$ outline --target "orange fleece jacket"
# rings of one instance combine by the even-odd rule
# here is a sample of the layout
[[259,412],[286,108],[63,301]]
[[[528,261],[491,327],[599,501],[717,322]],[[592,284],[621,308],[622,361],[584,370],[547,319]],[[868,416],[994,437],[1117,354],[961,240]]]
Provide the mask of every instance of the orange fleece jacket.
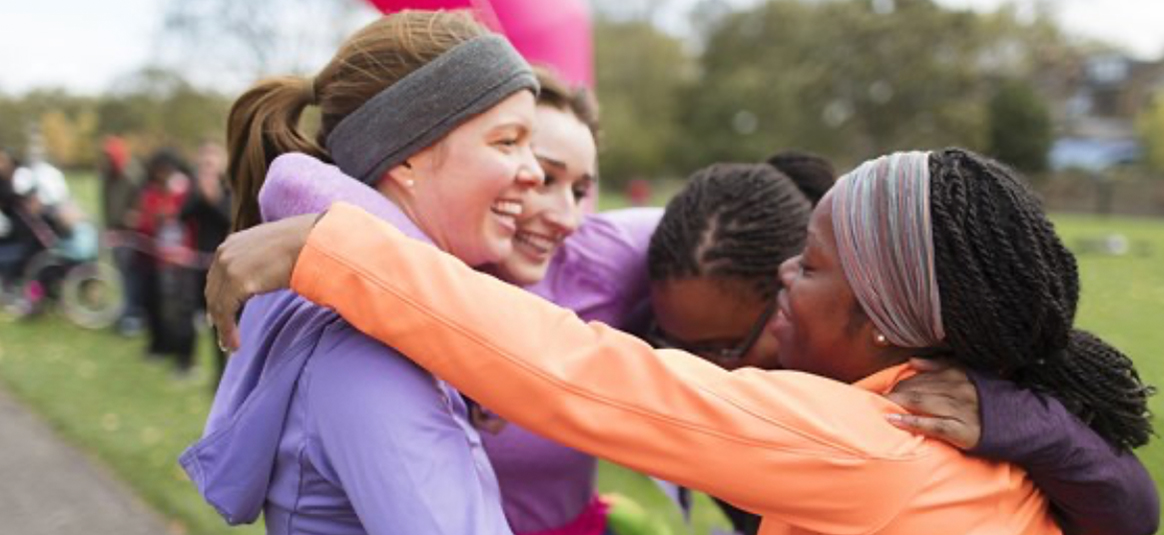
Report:
[[883,417],[903,410],[882,396],[911,373],[905,365],[886,369],[852,385],[799,372],[747,369],[730,372],[676,350],[655,350],[636,338],[599,323],[584,323],[568,310],[474,270],[432,246],[412,239],[355,207],[337,203],[315,227],[294,269],[292,288],[314,302],[331,307],[359,329],[393,347],[502,416],[568,446],[719,497],[764,516],[761,535],[804,533],[867,534],[1058,534],[1046,502],[1019,467],[967,457],[951,446],[894,428]]

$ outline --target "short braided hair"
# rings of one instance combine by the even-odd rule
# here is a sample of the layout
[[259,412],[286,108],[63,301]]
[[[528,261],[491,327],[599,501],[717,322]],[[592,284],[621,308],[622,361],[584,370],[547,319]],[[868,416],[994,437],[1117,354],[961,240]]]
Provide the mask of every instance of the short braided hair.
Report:
[[666,210],[651,241],[648,253],[649,273],[652,281],[709,276],[747,281],[764,297],[773,297],[778,289],[777,275],[780,264],[803,249],[811,205],[797,187],[787,176],[767,164],[716,164],[693,173],[686,187],[667,204]]
[[935,263],[947,345],[953,359],[971,368],[993,372],[1016,383],[1054,397],[1113,446],[1126,451],[1146,443],[1152,430],[1146,403],[1154,389],[1142,383],[1131,359],[1096,337],[1073,327],[1079,294],[1079,281],[1075,258],[1062,243],[1036,197],[1012,170],[997,162],[963,149],[949,149],[930,154],[931,202]]
[[831,188],[836,180],[836,172],[834,167],[827,159],[812,153],[795,150],[788,150],[774,154],[767,159],[767,163],[782,172],[794,181],[799,189],[810,201],[815,206]]

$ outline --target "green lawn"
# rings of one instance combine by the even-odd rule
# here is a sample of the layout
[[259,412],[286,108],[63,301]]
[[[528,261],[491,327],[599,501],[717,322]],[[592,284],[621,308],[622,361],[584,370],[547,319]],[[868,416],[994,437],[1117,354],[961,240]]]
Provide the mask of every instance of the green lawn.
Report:
[[[189,380],[176,380],[168,366],[143,360],[142,339],[128,340],[106,332],[79,330],[54,317],[18,323],[0,320],[0,382],[47,419],[66,439],[83,447],[125,479],[150,504],[190,534],[260,533],[255,526],[230,531],[199,497],[176,464],[177,455],[199,435],[211,399],[205,376]],[[1069,245],[1079,251],[1085,293],[1079,323],[1107,338],[1135,358],[1146,381],[1164,385],[1164,364],[1153,355],[1164,346],[1164,220],[1108,219],[1063,215],[1055,218]],[[688,533],[675,512],[644,477],[606,464],[601,468],[599,486],[605,492],[621,492],[665,519],[674,534]],[[1114,232],[1125,237],[1131,253],[1119,256],[1085,253],[1097,241]],[[1158,441],[1138,452],[1158,482],[1164,481],[1164,448]],[[711,524],[722,525],[723,520],[705,498],[699,498],[694,533],[707,533]],[[95,206],[95,185],[90,176],[73,176],[71,182],[76,196],[87,208]],[[209,368],[208,343],[202,343],[201,369]],[[1151,404],[1156,413],[1164,414],[1159,397]]]
[[[1104,218],[1092,216],[1062,215],[1055,218],[1058,229],[1069,247],[1077,251],[1082,281],[1082,300],[1077,322],[1079,326],[1098,334],[1133,358],[1144,380],[1164,390],[1164,362],[1157,353],[1164,351],[1164,219]],[[1159,489],[1164,480],[1164,440],[1158,437],[1150,444],[1136,452],[1151,471]],[[1111,235],[1123,236],[1129,250],[1126,254],[1112,255],[1096,252],[1096,243]],[[1158,394],[1150,402],[1158,434],[1164,432],[1164,394]]]

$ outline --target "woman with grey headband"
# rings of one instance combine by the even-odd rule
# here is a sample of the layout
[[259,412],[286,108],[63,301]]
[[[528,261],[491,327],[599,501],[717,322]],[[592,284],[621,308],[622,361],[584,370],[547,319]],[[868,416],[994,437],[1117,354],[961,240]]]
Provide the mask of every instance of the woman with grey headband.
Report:
[[[263,512],[268,533],[509,534],[495,479],[460,393],[405,360],[398,352],[359,333],[331,311],[313,305],[290,292],[278,292],[252,301],[241,316],[248,334],[226,370],[202,439],[182,456],[181,463],[207,501],[231,524],[252,522]],[[396,226],[472,265],[497,262],[509,255],[524,193],[544,180],[530,147],[538,84],[529,66],[503,38],[488,33],[465,13],[401,12],[374,22],[350,37],[327,66],[312,79],[285,78],[263,81],[241,96],[232,109],[228,129],[236,231],[261,222],[257,197],[269,164],[281,153],[302,152],[330,161],[392,200]],[[315,141],[297,129],[298,118],[307,105],[318,105],[323,120]]]

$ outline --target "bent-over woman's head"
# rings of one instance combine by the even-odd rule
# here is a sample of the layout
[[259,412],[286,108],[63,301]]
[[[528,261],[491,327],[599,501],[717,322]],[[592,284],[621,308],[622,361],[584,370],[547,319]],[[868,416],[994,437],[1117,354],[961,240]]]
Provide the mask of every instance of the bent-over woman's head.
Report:
[[[325,68],[311,78],[284,77],[262,81],[243,95],[232,108],[228,127],[230,179],[235,193],[235,230],[259,223],[257,196],[270,161],[283,152],[302,152],[336,164],[342,171],[378,189],[397,203],[437,245],[472,265],[498,261],[511,253],[516,218],[521,214],[523,192],[541,183],[542,175],[529,147],[534,125],[534,97],[539,87],[531,69],[504,38],[489,33],[466,13],[405,11],[376,20],[348,39]],[[299,118],[308,104],[320,107],[320,128],[313,138],[299,129]]]
[[669,202],[650,244],[648,260],[655,324],[648,336],[655,345],[682,348],[729,369],[745,366],[775,368],[777,344],[766,327],[774,311],[774,298],[779,289],[778,270],[782,261],[801,252],[811,205],[794,180],[769,164],[715,164],[694,173],[685,188]]
[[839,180],[813,213],[805,252],[780,268],[783,284],[775,325],[782,366],[852,382],[913,356],[943,356],[969,368],[993,373],[1054,396],[1115,447],[1127,449],[1146,443],[1151,430],[1145,402],[1152,390],[1141,383],[1130,359],[1092,335],[1073,328],[1080,287],[1076,264],[1033,194],[1014,171],[997,162],[960,148],[940,151],[897,153],[866,162]]

